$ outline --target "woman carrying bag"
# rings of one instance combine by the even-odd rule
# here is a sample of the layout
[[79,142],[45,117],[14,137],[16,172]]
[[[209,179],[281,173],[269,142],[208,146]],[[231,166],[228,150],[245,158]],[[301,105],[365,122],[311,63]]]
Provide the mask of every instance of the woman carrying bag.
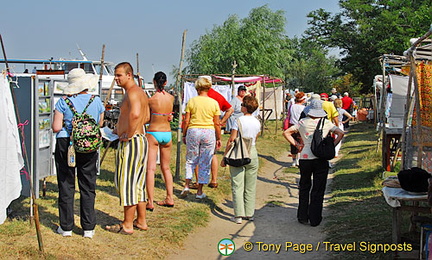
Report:
[[[316,99],[311,101],[307,115],[307,117],[302,119],[296,124],[284,131],[283,135],[288,142],[298,148],[300,153],[299,167],[300,171],[299,194],[299,204],[297,214],[298,221],[303,224],[309,224],[312,226],[318,226],[322,220],[322,216],[323,202],[329,168],[329,164],[327,160],[314,155],[311,148],[314,133],[320,120],[328,115],[322,108],[322,101]],[[344,136],[345,133],[328,120],[324,119],[324,125],[322,128],[323,137],[327,136],[330,131],[338,136],[334,141],[335,147]],[[292,135],[298,132],[304,142],[301,144],[294,139]]]
[[[256,140],[261,128],[260,122],[251,114],[258,108],[258,102],[254,96],[245,96],[241,105],[241,111],[245,114],[236,121],[231,130],[231,134],[226,147],[225,154],[227,154],[232,143],[238,135],[238,131],[241,131],[241,136],[244,138],[252,138],[252,143],[249,155],[251,160],[249,164],[243,166],[237,167],[230,166],[230,170],[232,191],[234,212],[234,216],[231,220],[238,224],[242,224],[242,219],[252,220],[254,219],[256,188],[256,184],[258,169],[259,168],[257,151],[255,147]],[[225,159],[221,161],[221,167],[226,167]],[[236,123],[239,122],[240,126]]]

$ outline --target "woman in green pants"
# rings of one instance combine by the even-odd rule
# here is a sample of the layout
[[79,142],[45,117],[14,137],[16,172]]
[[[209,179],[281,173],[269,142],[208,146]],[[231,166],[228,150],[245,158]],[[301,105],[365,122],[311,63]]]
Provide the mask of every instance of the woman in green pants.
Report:
[[[241,105],[241,110],[244,115],[239,118],[232,127],[231,134],[227,144],[227,148],[225,154],[228,150],[230,145],[238,135],[239,127],[238,122],[240,122],[240,126],[242,137],[248,137],[253,139],[250,152],[251,162],[245,166],[235,167],[230,166],[231,183],[234,209],[234,216],[231,220],[237,224],[241,224],[243,219],[252,220],[254,219],[256,188],[256,184],[258,169],[258,155],[255,146],[256,140],[261,128],[259,120],[255,118],[252,114],[258,107],[258,102],[256,98],[252,96],[245,96]],[[221,164],[222,168],[226,166],[224,160],[222,160]]]

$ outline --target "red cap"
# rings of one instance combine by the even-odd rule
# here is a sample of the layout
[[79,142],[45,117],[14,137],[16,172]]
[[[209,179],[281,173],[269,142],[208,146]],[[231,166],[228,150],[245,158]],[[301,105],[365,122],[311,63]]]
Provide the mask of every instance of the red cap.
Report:
[[327,93],[321,93],[320,96],[322,98],[328,98],[329,97]]

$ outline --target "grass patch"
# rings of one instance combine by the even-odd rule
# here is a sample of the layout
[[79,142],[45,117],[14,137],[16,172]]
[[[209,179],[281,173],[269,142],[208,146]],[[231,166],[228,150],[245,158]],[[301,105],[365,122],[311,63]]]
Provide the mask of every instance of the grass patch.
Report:
[[[220,167],[218,174],[218,189],[203,188],[208,197],[201,201],[196,200],[194,194],[185,199],[178,198],[184,184],[185,146],[182,146],[180,169],[180,179],[174,182],[175,208],[156,207],[154,212],[147,213],[148,231],[137,231],[131,236],[125,236],[108,232],[103,229],[105,225],[118,223],[123,217],[123,208],[119,204],[118,196],[114,186],[113,180],[115,168],[114,157],[115,150],[110,148],[101,166],[101,172],[97,179],[96,212],[97,223],[95,237],[91,240],[82,238],[82,231],[79,220],[79,194],[77,189],[75,197],[75,225],[73,237],[64,238],[54,232],[59,224],[57,201],[58,193],[56,175],[46,178],[47,189],[46,196],[40,198],[36,201],[39,207],[40,221],[44,252],[39,252],[34,224],[30,224],[29,217],[30,208],[29,203],[29,198],[21,198],[14,201],[10,207],[12,211],[10,218],[0,228],[0,254],[2,259],[163,259],[169,254],[181,248],[187,235],[198,227],[207,225],[210,215],[219,209],[217,205],[227,198],[231,200],[231,190],[229,169]],[[282,151],[287,151],[288,146],[280,131],[275,132],[275,122],[268,122],[264,134],[257,139],[257,149],[259,153],[261,167],[267,161],[276,161]],[[165,185],[158,167],[155,178],[155,200],[163,200],[165,196]],[[174,144],[171,156],[171,172],[175,174],[176,144]],[[223,149],[229,136],[222,135]],[[216,153],[220,161],[222,155],[222,150]],[[175,132],[172,140],[177,141]],[[278,204],[276,200],[273,205]]]
[[[350,127],[349,132],[342,145],[343,158],[336,166],[330,190],[331,197],[328,202],[329,212],[325,228],[327,235],[327,241],[344,244],[356,242],[368,242],[376,244],[390,244],[392,235],[392,209],[385,201],[381,191],[382,187],[382,177],[395,174],[387,171],[383,175],[383,169],[381,165],[381,149],[377,149],[377,134],[372,124],[360,123]],[[392,253],[377,252],[374,254],[357,249],[355,252],[334,252],[334,258],[341,259],[372,259],[392,258]],[[402,231],[407,230],[408,214],[403,214],[403,224]]]

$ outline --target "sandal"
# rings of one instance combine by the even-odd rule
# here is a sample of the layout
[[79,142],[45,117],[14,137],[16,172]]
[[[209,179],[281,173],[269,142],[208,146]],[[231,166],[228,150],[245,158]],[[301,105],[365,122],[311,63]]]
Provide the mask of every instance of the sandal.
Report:
[[148,226],[147,228],[143,228],[139,227],[136,218],[133,222],[133,227],[138,230],[143,231],[147,231],[148,230]]
[[208,187],[213,188],[217,188],[218,187],[218,183],[210,183],[209,182]]
[[186,198],[190,191],[189,188],[184,188],[180,195],[180,198]]
[[152,212],[154,211],[154,206],[153,208],[147,207],[146,206],[146,210]]
[[198,183],[193,183],[189,185],[189,188],[192,189],[198,189],[198,185],[199,187]]
[[106,230],[110,232],[116,233],[124,235],[131,235],[134,233],[132,232],[126,232],[123,228],[122,224],[117,224],[113,225],[109,225],[105,227],[105,231]]
[[160,201],[156,202],[157,205],[165,207],[174,207],[174,204],[167,203],[165,199],[164,201]]

